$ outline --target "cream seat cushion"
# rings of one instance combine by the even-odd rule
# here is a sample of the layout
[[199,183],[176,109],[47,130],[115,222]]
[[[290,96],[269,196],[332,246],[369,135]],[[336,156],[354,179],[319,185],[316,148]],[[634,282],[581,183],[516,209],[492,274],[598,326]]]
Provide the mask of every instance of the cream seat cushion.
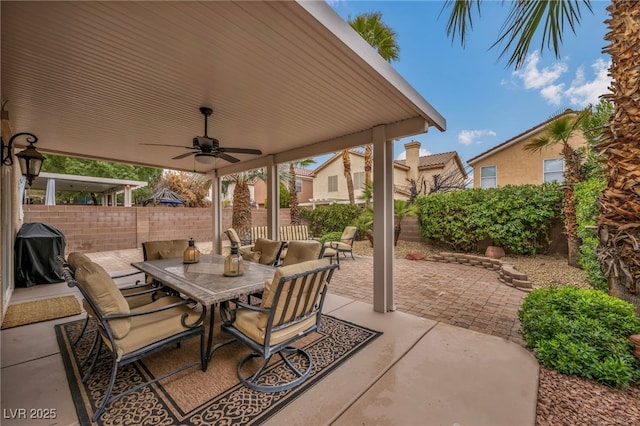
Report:
[[[181,305],[167,310],[131,318],[131,325],[129,333],[122,338],[116,339],[117,351],[117,357],[119,361],[123,355],[128,354],[156,342],[189,329],[181,325],[181,318],[183,314],[187,314],[186,323],[191,325],[200,317],[200,313],[184,305]],[[171,297],[164,297],[149,305],[139,308],[143,310],[154,307],[165,306],[169,304]]]
[[352,245],[341,242],[327,242],[323,245],[326,247],[335,249],[336,248],[340,250],[347,250],[347,251],[352,249]]
[[[267,280],[260,307],[270,309],[273,302],[275,289],[281,278],[302,273],[329,265],[328,259],[318,259],[281,267],[276,270],[273,280]],[[238,309],[234,327],[259,344],[264,344],[269,313],[252,311],[248,309]],[[316,321],[316,317],[310,317],[304,321],[271,333],[270,345],[276,344],[296,335],[314,325]],[[284,282],[283,293],[280,298],[281,306],[276,307],[274,324],[277,324],[280,318],[285,315],[285,322],[293,316],[295,304],[290,305],[285,314],[284,310],[284,296],[290,287],[291,281]],[[308,291],[316,291],[318,285],[326,285],[326,281],[321,282],[319,274],[309,277],[312,286],[307,286],[301,300],[305,302]],[[301,303],[296,310],[296,314],[309,311],[317,304],[318,300],[310,300],[311,306],[305,306]]]
[[84,254],[80,252],[73,252],[68,255],[67,259],[67,263],[75,269],[82,264],[91,263],[92,261],[89,257]]
[[[99,265],[93,262],[80,264],[76,269],[75,277],[79,284],[82,285],[103,315],[120,314],[126,314],[130,313],[130,308],[126,300],[109,274]],[[129,331],[131,323],[131,319],[115,319],[110,321],[110,327],[115,338],[121,338],[127,335]]]
[[268,264],[274,262],[282,244],[282,242],[278,241],[261,238],[258,238],[254,245],[253,251],[262,253],[261,254],[259,259],[259,263],[264,264]]
[[188,247],[188,239],[176,239],[174,240],[168,240],[148,241],[143,243],[146,255],[146,261],[156,260],[164,258],[175,258],[182,257],[185,249]]
[[307,241],[290,241],[282,266],[286,266],[305,261],[318,259],[322,246],[322,244],[318,241],[311,240]]

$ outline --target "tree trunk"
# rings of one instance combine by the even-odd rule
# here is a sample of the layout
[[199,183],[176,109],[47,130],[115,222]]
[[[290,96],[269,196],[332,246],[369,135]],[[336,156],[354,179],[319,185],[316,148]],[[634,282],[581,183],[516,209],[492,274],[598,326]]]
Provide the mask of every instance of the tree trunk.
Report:
[[574,267],[579,267],[577,259],[578,254],[581,243],[581,240],[578,235],[578,229],[576,213],[576,203],[574,197],[574,192],[575,184],[582,180],[580,169],[581,162],[579,153],[572,148],[568,143],[564,143],[562,151],[565,164],[565,176],[563,200],[563,212],[565,229],[568,241],[568,265]]
[[235,183],[233,195],[232,226],[236,231],[241,239],[246,240],[250,240],[250,229],[252,225],[252,214],[250,194],[248,182],[244,180]]
[[355,205],[355,198],[354,191],[353,180],[351,172],[351,168],[350,155],[348,150],[344,150],[342,153],[344,173],[347,184],[348,193],[350,204]]
[[[372,172],[373,158],[372,145],[369,144],[365,146],[364,167],[365,185],[369,185],[372,180]],[[369,207],[369,198],[365,202],[365,207]]]
[[611,43],[603,51],[611,55],[612,63],[609,73],[613,79],[610,87],[611,93],[604,97],[613,102],[614,111],[600,147],[606,159],[606,186],[600,199],[600,213],[597,218],[599,239],[598,256],[603,270],[608,281],[610,294],[633,303],[640,315],[640,255],[640,173],[640,108],[638,104],[638,95],[640,91],[640,2],[614,0],[608,8],[611,18],[607,21],[610,31],[604,38]]
[[296,177],[294,163],[289,163],[289,192],[290,198],[289,202],[290,212],[290,218],[291,224],[296,225],[300,224],[300,212],[299,212],[297,195],[296,186]]

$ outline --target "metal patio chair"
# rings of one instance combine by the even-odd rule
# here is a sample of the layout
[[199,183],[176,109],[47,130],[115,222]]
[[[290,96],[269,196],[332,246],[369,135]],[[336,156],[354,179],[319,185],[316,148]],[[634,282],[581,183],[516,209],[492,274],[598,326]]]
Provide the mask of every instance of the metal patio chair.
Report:
[[[199,364],[202,370],[206,370],[204,331],[203,321],[206,313],[206,308],[198,312],[192,308],[195,302],[172,297],[164,297],[150,304],[137,309],[131,310],[122,294],[115,283],[104,269],[93,262],[80,265],[73,272],[68,264],[59,258],[62,268],[62,273],[68,285],[79,289],[89,306],[97,321],[98,336],[100,342],[86,376],[90,375],[94,367],[103,342],[110,353],[113,364],[112,373],[101,402],[94,413],[93,421],[97,421],[106,406],[114,400],[164,378]],[[112,394],[119,367],[140,359],[149,354],[197,336],[200,336],[200,360],[180,367],[170,372],[128,389],[114,396]]]
[[[310,354],[302,348],[291,346],[298,340],[319,329],[321,325],[321,313],[328,285],[338,264],[330,264],[329,259],[318,259],[281,267],[277,269],[271,282],[267,283],[260,306],[256,306],[235,300],[236,309],[230,309],[227,304],[221,312],[223,319],[222,328],[254,351],[238,362],[237,373],[240,381],[246,386],[254,390],[268,392],[282,391],[302,384],[310,375],[313,365],[313,360]],[[268,384],[268,381],[261,381],[261,377],[273,355],[278,354],[295,377],[286,383]],[[263,357],[263,362],[255,372],[246,377],[242,369],[249,360],[256,357]],[[292,355],[301,357],[295,363],[290,359]]]

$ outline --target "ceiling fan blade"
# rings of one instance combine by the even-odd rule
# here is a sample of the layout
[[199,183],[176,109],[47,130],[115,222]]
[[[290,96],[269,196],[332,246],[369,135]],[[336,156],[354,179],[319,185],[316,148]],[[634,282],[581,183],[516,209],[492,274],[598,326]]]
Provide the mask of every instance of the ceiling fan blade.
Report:
[[222,152],[218,152],[215,156],[222,159],[232,163],[236,163],[240,161],[240,160],[232,156],[226,154]]
[[188,156],[193,155],[197,153],[197,151],[192,151],[187,153],[181,154],[172,158],[173,159],[180,159],[188,157]]
[[179,148],[190,149],[194,149],[194,147],[187,147],[183,145],[173,145],[163,144],[145,143],[140,143],[140,145],[153,146],[173,147]]
[[263,151],[256,149],[240,148],[220,147],[216,150],[221,153],[224,152],[231,153],[246,154],[261,155]]

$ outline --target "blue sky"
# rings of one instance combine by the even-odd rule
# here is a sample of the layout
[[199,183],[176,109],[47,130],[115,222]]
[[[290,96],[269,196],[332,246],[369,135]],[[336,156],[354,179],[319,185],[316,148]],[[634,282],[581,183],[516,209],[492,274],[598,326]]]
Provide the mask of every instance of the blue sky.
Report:
[[[546,120],[556,113],[567,108],[579,109],[598,101],[598,96],[606,92],[610,80],[607,74],[610,58],[601,52],[606,43],[604,36],[607,31],[604,21],[608,15],[605,9],[609,1],[592,1],[593,14],[583,7],[581,24],[573,35],[570,30],[565,33],[560,59],[556,59],[552,52],[531,51],[525,65],[517,72],[506,66],[506,59],[499,59],[500,48],[489,49],[497,38],[499,30],[509,9],[508,5],[495,1],[484,1],[481,5],[482,17],[474,16],[474,26],[463,49],[457,39],[453,44],[447,36],[445,29],[449,11],[440,14],[443,1],[328,1],[335,11],[346,20],[367,12],[381,11],[383,21],[395,31],[400,48],[400,59],[391,64],[447,121],[446,133],[431,127],[428,133],[395,142],[394,156],[402,158],[405,143],[413,139],[422,142],[422,149],[432,153],[457,151],[465,164],[471,158]],[[531,45],[539,49],[540,41]],[[327,157],[320,157],[316,166]]]

